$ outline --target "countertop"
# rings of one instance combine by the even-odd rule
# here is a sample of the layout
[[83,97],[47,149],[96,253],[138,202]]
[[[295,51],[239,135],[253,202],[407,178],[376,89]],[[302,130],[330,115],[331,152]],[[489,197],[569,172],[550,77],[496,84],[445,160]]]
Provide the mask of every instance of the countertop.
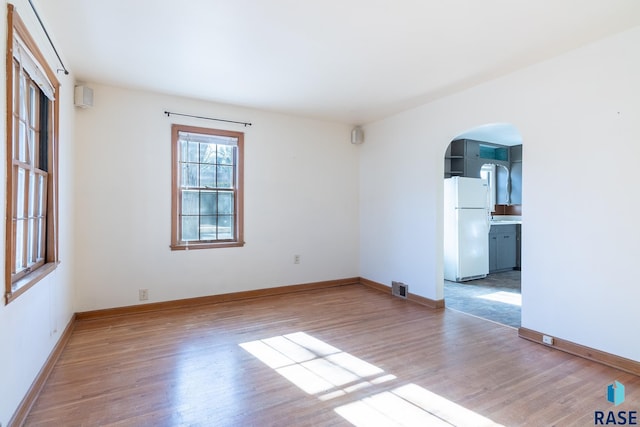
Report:
[[490,221],[491,226],[492,225],[505,225],[522,224],[522,221],[521,216],[511,215],[494,215]]

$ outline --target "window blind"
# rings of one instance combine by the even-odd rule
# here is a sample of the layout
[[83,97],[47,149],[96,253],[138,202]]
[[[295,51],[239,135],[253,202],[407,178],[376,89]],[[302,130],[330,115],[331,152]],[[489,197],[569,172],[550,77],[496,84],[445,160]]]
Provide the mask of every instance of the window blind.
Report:
[[13,42],[13,56],[21,65],[35,83],[39,86],[42,91],[51,101],[55,100],[55,92],[54,87],[48,78],[42,67],[38,61],[26,46],[18,34],[14,33]]
[[186,132],[179,131],[178,135],[180,141],[185,141],[212,144],[235,146],[238,144],[238,139],[234,137],[230,137],[214,135],[203,134]]

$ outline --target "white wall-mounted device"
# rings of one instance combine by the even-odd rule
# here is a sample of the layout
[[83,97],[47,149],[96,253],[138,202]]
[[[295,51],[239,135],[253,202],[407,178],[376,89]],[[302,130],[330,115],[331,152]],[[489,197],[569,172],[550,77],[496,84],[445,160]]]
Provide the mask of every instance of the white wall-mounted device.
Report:
[[83,85],[77,85],[74,89],[74,105],[77,107],[84,108],[93,107],[93,89]]
[[359,126],[357,126],[352,129],[351,136],[351,143],[354,144],[362,144],[364,141],[364,133],[363,129]]

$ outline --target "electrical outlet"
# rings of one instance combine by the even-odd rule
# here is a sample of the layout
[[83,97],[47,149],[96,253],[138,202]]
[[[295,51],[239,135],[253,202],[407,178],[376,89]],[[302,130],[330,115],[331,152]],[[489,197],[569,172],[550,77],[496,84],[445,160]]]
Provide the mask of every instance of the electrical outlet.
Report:
[[149,296],[148,295],[148,289],[139,289],[139,299],[140,301],[144,301],[148,300]]
[[542,339],[543,343],[548,345],[552,345],[554,344],[554,340],[553,337],[547,335],[543,335]]
[[295,256],[294,254],[294,264],[300,264],[300,259],[301,261],[300,257],[301,259],[300,255],[296,254]]

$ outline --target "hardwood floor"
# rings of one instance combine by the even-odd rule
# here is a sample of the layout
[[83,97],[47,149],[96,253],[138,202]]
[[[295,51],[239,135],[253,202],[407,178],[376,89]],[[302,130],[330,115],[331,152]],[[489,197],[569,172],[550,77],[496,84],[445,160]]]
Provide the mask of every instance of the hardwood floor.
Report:
[[594,410],[607,411],[615,409],[606,399],[606,387],[616,379],[626,386],[626,401],[614,410],[640,410],[640,377],[573,356],[518,338],[516,330],[450,310],[435,310],[358,285],[353,285],[197,307],[80,321],[27,419],[28,426],[261,426],[418,425],[478,425],[489,420],[507,426],[594,425]]

